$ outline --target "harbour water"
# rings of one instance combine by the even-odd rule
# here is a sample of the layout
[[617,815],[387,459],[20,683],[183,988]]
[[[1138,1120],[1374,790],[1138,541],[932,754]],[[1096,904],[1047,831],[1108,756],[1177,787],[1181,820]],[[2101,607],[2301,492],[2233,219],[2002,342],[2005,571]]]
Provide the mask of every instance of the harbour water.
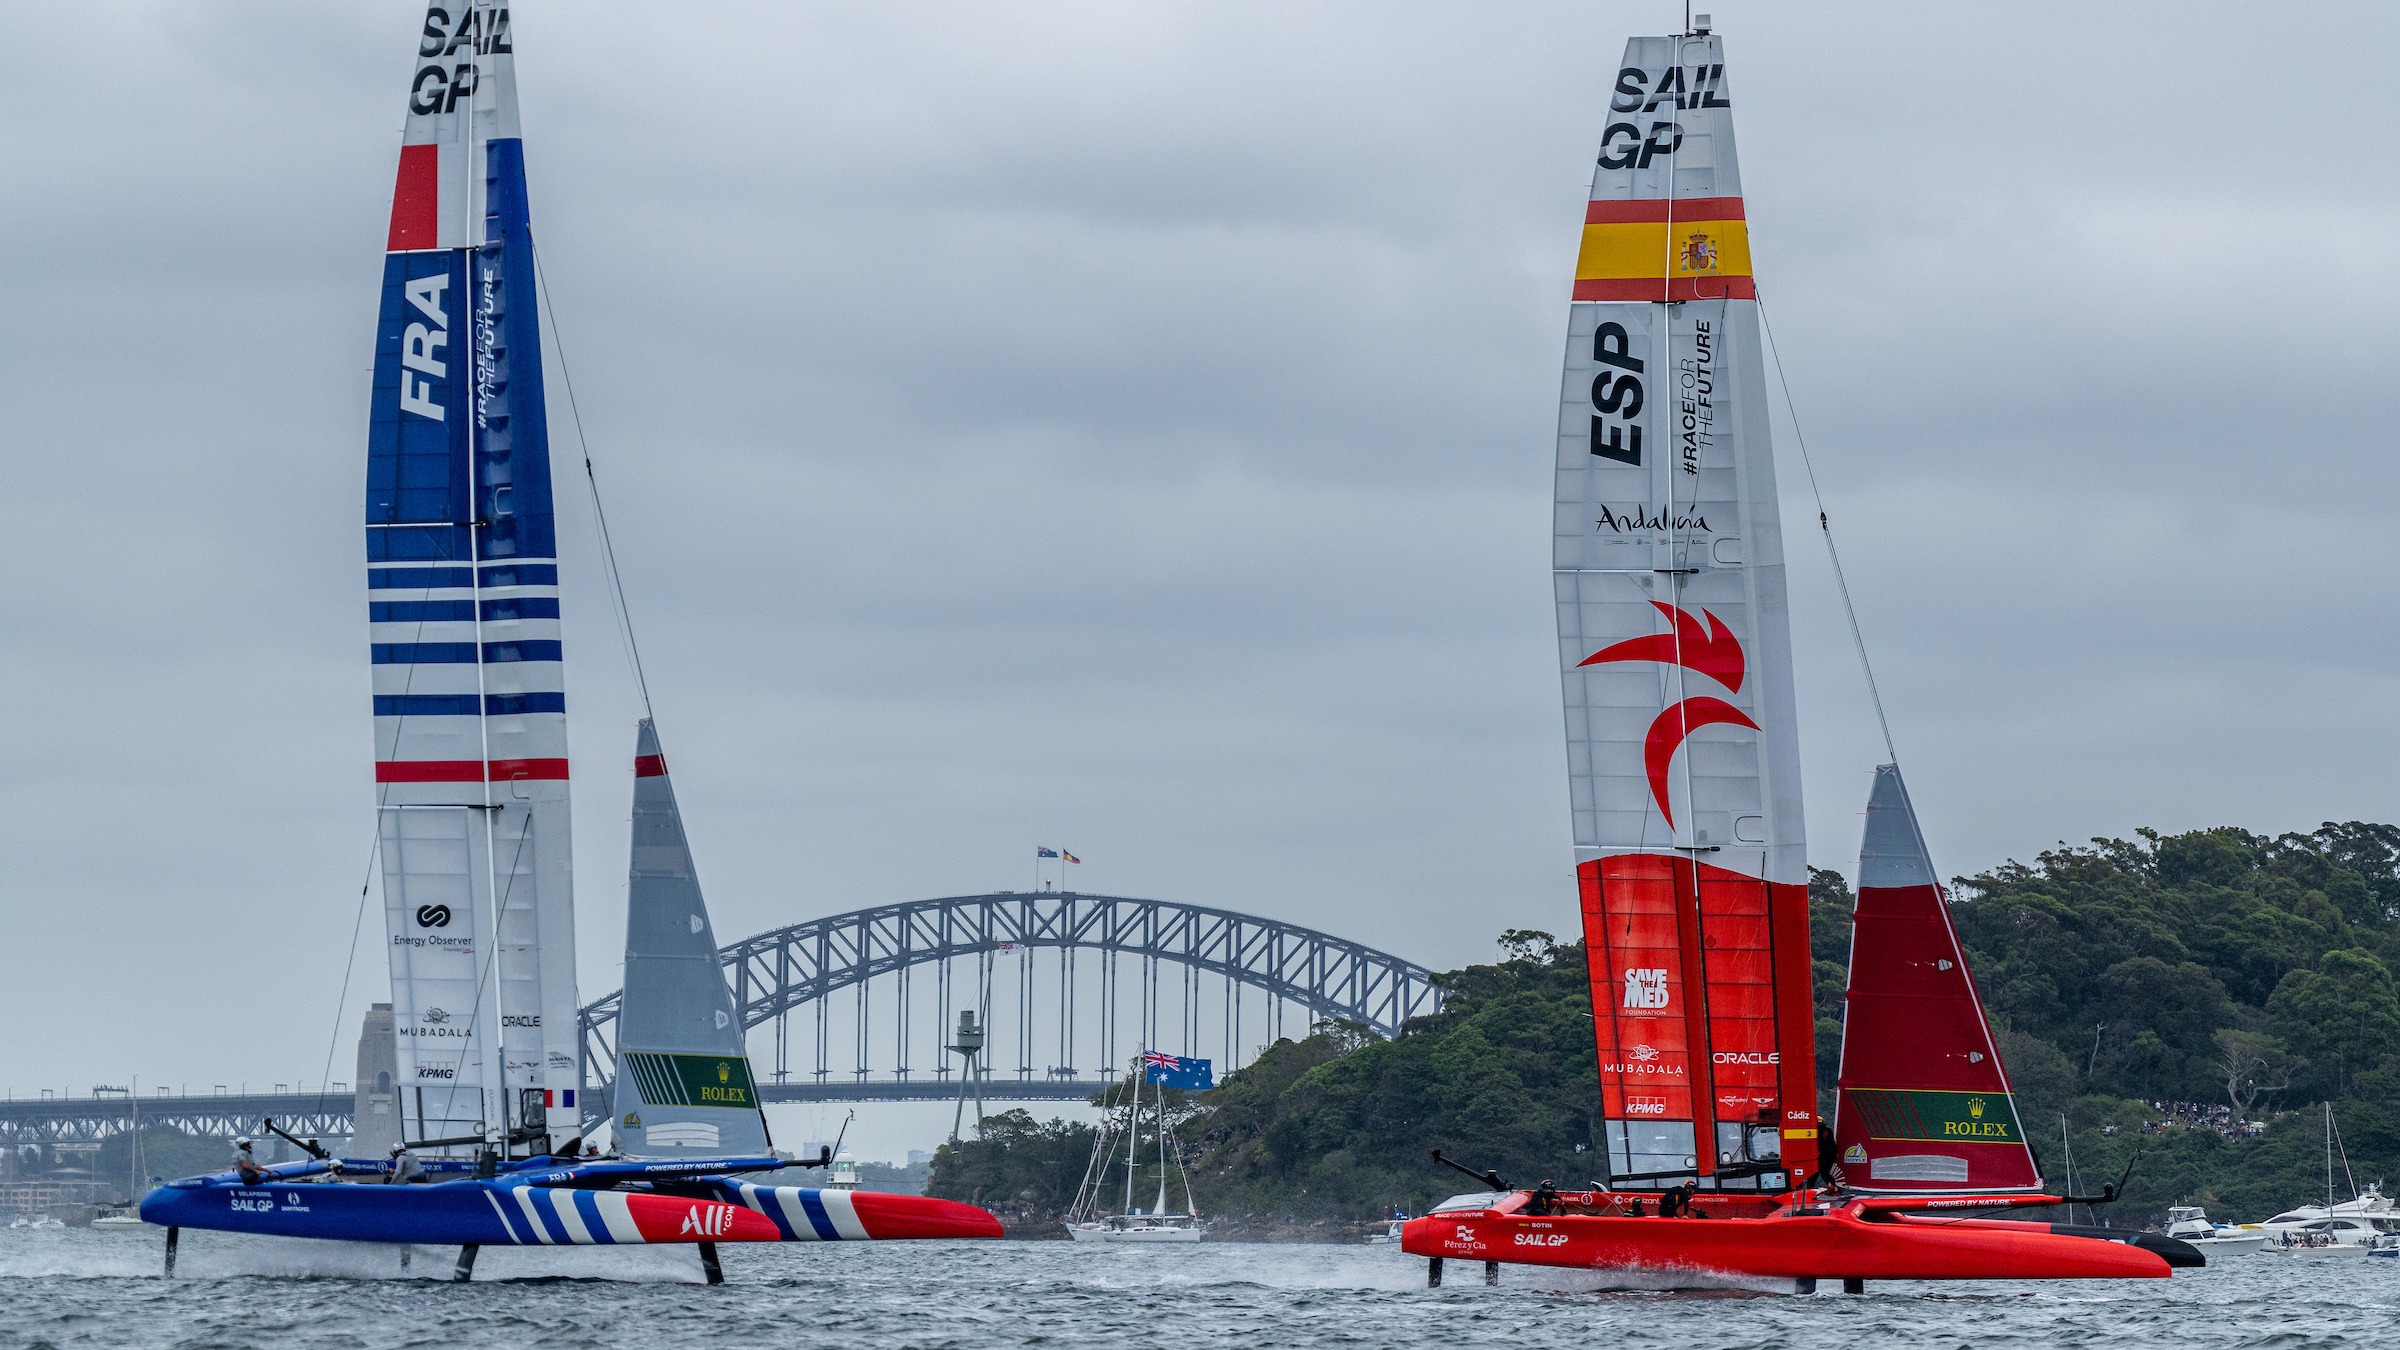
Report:
[[1454,1267],[1447,1288],[1425,1290],[1423,1262],[1386,1248],[1225,1243],[1169,1250],[1026,1242],[725,1246],[726,1285],[704,1287],[690,1248],[485,1252],[473,1285],[443,1283],[454,1251],[418,1249],[411,1279],[399,1277],[396,1249],[187,1234],[177,1280],[159,1279],[159,1234],[72,1231],[0,1232],[0,1346],[222,1347],[361,1346],[643,1347],[748,1345],[878,1347],[1123,1346],[1132,1327],[1139,1343],[1230,1346],[1565,1347],[1618,1344],[1688,1347],[2007,1346],[2328,1346],[2378,1343],[2400,1306],[2400,1261],[2257,1254],[2159,1281],[1871,1285],[1865,1295],[1607,1289],[1576,1274],[1509,1267],[1499,1288],[1484,1287],[1478,1269]]

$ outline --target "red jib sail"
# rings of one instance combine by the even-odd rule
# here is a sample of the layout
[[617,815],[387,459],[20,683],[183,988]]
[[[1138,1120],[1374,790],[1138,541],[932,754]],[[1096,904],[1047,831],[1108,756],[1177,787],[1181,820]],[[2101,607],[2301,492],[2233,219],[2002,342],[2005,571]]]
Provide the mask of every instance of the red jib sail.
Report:
[[1841,1181],[1857,1191],[1907,1193],[2035,1190],[2041,1184],[2002,1065],[1899,771],[1890,764],[1877,769],[1862,846],[1848,985],[1835,1134]]

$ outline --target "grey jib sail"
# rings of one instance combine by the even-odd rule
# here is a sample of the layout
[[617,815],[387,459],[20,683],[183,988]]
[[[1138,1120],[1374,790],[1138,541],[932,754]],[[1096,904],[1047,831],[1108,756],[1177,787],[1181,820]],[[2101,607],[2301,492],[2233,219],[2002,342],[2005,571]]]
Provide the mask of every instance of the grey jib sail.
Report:
[[620,1151],[631,1156],[680,1158],[762,1154],[771,1146],[746,1054],[742,1025],[719,964],[716,943],[654,726],[645,719],[638,729],[626,948],[614,1087],[614,1131]]

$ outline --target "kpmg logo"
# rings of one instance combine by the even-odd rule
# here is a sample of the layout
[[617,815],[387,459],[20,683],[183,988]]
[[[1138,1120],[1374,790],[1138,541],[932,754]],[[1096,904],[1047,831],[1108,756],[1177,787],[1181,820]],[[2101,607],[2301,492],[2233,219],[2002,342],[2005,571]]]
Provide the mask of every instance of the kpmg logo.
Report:
[[1670,998],[1666,969],[1662,968],[1627,968],[1624,972],[1623,1008],[1653,1010],[1667,1008]]
[[415,912],[415,922],[419,928],[445,928],[451,920],[452,912],[448,906],[439,904],[420,905]]

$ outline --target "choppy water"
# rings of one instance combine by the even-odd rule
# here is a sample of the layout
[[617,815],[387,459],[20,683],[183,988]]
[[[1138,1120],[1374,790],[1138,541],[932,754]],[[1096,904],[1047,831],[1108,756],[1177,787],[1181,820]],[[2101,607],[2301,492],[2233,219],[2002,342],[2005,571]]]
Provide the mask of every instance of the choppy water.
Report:
[[400,1279],[394,1249],[186,1234],[178,1279],[161,1280],[158,1232],[0,1230],[0,1346],[348,1347],[499,1346],[515,1347],[834,1346],[935,1347],[1187,1345],[1407,1347],[1657,1345],[1688,1347],[2010,1346],[2250,1346],[2381,1345],[2400,1309],[2400,1261],[2257,1254],[2160,1281],[1870,1285],[1867,1295],[1603,1290],[1591,1276],[1508,1267],[1501,1287],[1483,1287],[1478,1269],[1453,1263],[1448,1287],[1425,1290],[1423,1262],[1388,1248],[1226,1244],[1135,1250],[1056,1243],[924,1243],[722,1247],[728,1284],[702,1287],[690,1248],[484,1252],[473,1285],[443,1283],[454,1250],[418,1249],[414,1279]]

